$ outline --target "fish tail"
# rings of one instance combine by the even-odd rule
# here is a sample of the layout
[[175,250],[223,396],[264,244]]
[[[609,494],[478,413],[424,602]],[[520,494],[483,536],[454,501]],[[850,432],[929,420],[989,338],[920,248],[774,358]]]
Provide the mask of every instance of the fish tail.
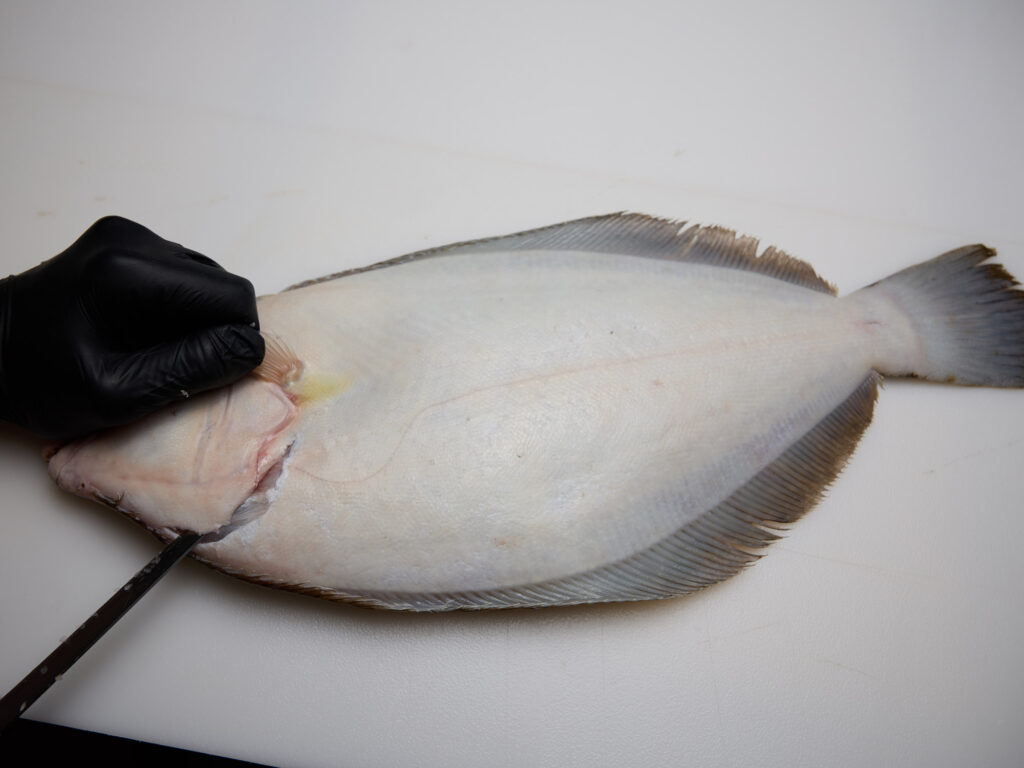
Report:
[[1006,387],[1024,387],[1024,291],[1017,289],[1018,283],[1000,264],[988,262],[996,252],[981,244],[961,247],[897,273],[849,296],[861,309],[859,321],[869,335],[874,335],[875,369],[887,376],[910,376],[955,384]]

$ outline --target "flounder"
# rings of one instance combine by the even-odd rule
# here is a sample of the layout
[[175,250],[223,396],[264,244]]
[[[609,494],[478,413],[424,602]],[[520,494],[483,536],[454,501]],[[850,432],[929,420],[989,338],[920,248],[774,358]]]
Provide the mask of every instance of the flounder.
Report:
[[53,456],[48,467],[61,488],[108,504],[140,521],[165,541],[186,530],[208,533],[193,555],[217,569],[261,583],[375,607],[420,611],[538,606],[664,598],[691,592],[734,575],[822,496],[869,424],[881,376],[910,376],[969,385],[1024,387],[1024,295],[983,245],[964,246],[842,298],[806,263],[728,230],[619,213],[425,251],[305,283],[259,300],[260,323],[268,340],[267,360],[255,374],[227,388],[180,402],[136,424],[68,444]]

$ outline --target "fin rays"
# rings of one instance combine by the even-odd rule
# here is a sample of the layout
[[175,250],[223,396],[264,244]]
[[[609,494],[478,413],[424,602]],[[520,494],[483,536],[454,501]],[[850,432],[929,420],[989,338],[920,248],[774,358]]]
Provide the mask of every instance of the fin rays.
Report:
[[291,290],[360,273],[394,266],[426,258],[506,250],[511,251],[545,250],[586,251],[690,262],[754,272],[823,293],[836,294],[835,288],[818,276],[812,266],[773,247],[768,247],[761,255],[757,256],[758,240],[721,227],[694,225],[687,227],[685,222],[662,219],[634,213],[617,213],[586,218],[504,236],[463,242],[416,252],[368,266],[336,273],[290,286]]

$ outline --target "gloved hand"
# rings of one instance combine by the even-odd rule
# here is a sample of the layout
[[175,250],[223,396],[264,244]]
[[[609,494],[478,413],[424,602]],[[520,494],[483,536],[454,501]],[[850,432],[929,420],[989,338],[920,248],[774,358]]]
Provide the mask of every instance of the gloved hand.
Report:
[[46,438],[65,440],[137,419],[163,405],[237,380],[263,361],[264,344],[260,335],[253,287],[246,279],[230,274],[207,257],[163,239],[142,226],[120,217],[101,218],[64,252],[26,272],[0,281],[0,416]]

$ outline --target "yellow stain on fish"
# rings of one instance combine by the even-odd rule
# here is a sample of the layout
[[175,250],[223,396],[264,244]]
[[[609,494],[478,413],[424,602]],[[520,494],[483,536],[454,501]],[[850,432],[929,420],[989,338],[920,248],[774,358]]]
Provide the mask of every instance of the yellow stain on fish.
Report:
[[328,399],[343,393],[353,385],[352,377],[342,374],[305,373],[297,383],[293,390],[297,397],[305,403]]

